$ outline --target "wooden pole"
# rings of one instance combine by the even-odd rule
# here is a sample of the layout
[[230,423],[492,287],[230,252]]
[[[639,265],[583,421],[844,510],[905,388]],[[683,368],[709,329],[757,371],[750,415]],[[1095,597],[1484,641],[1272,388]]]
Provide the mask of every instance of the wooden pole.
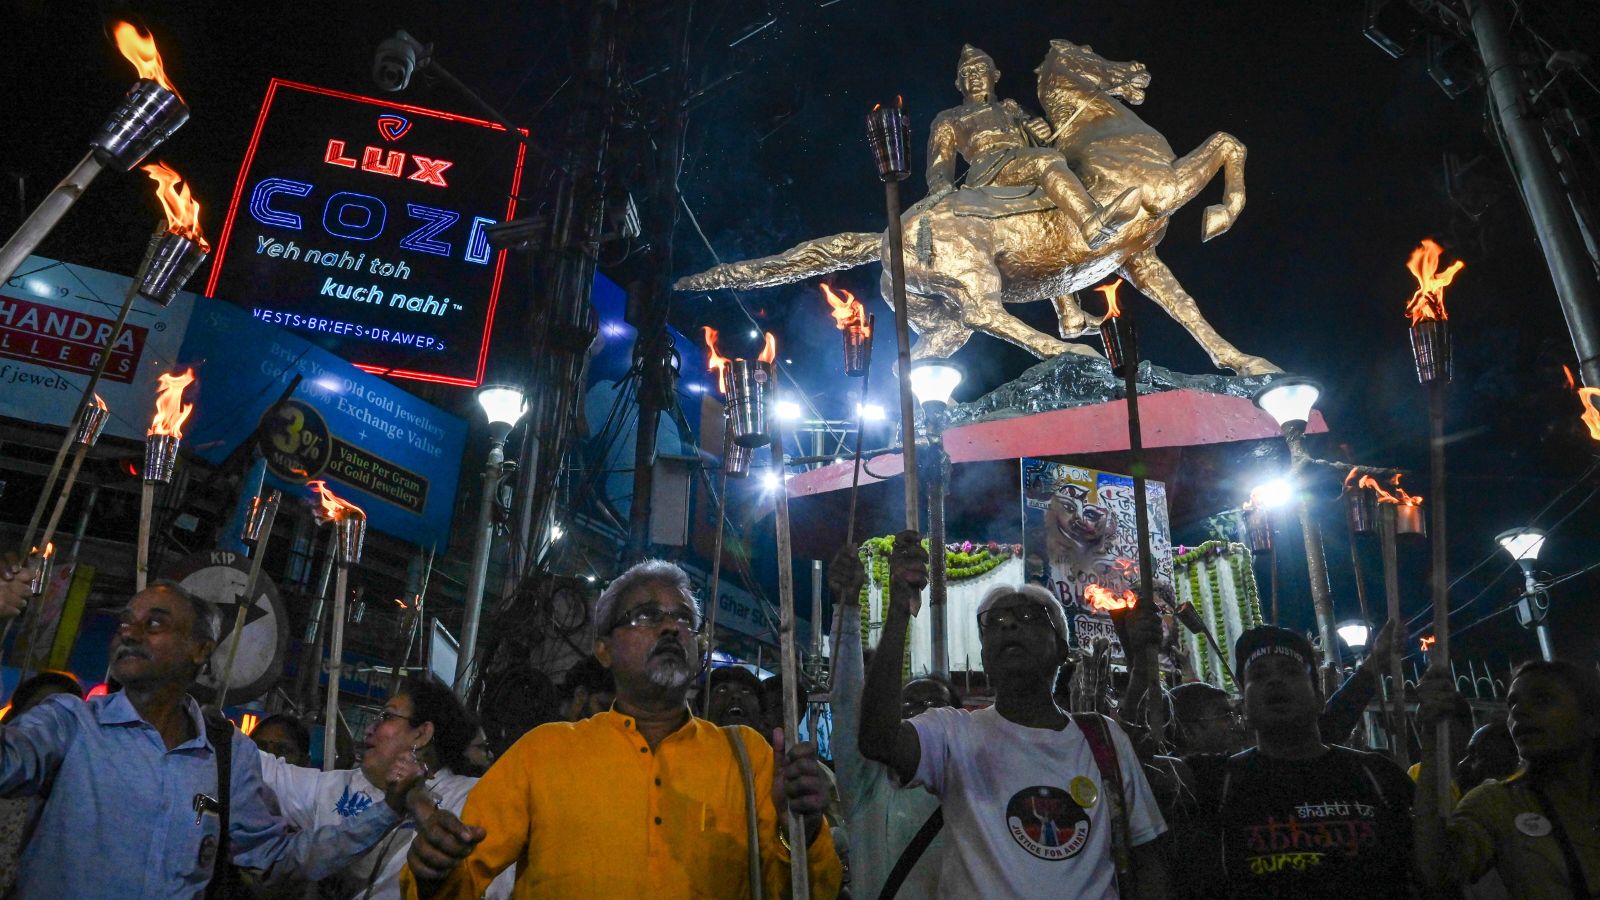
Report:
[[716,525],[712,557],[712,567],[709,581],[707,602],[709,607],[706,617],[706,665],[707,677],[705,695],[702,699],[702,717],[709,718],[709,708],[711,693],[709,680],[716,644],[716,621],[719,602],[720,578],[724,533],[727,484],[727,460],[729,449],[733,444],[732,415],[724,408],[723,451],[723,463],[719,470],[717,485],[717,498]]
[[148,583],[149,546],[152,523],[156,482],[143,481],[141,491],[140,514],[138,525],[136,554],[135,593],[143,592]]
[[868,335],[865,346],[866,352],[862,373],[857,412],[857,435],[854,456],[852,481],[847,522],[846,546],[855,546],[854,538],[860,475],[862,467],[865,416],[864,411],[868,400],[873,343],[871,335],[875,330],[875,315],[869,315],[867,319]]
[[330,636],[328,657],[325,667],[328,677],[324,714],[323,771],[331,771],[335,768],[337,756],[338,704],[344,638],[349,565],[341,559],[335,566],[335,585],[329,632]]
[[887,233],[889,248],[888,271],[890,275],[895,321],[904,477],[905,525],[907,530],[919,531],[918,478],[914,400],[910,378],[909,331],[903,253],[903,235],[898,180],[884,180],[888,223]]
[[[795,636],[794,587],[792,547],[781,427],[775,416],[770,427],[772,467],[778,479],[775,495],[775,518],[778,571],[780,662],[783,689],[782,703],[785,746],[792,747],[797,739],[800,714],[797,699],[800,674]],[[791,845],[791,896],[796,898],[810,897],[807,844],[803,818],[790,807],[785,815],[785,828]],[[775,383],[778,370],[775,362],[771,367]],[[779,759],[774,763],[781,768],[785,760]]]
[[[1402,661],[1403,632],[1392,644],[1388,659],[1382,661],[1382,671],[1387,674],[1389,683],[1386,693],[1388,703],[1393,760],[1402,768],[1410,768],[1409,738],[1404,697],[1404,677]],[[1387,618],[1402,629],[1396,536],[1396,519],[1395,504],[1379,504],[1379,520]]]
[[[1430,652],[1436,663],[1448,669],[1450,657],[1448,552],[1446,522],[1446,482],[1444,428],[1444,391],[1447,381],[1440,379],[1428,383],[1429,401],[1431,486],[1432,494],[1431,539],[1432,561],[1430,575],[1435,643]],[[1451,790],[1453,763],[1450,741],[1451,724],[1447,718],[1439,721],[1436,730],[1436,764],[1440,773],[1436,781],[1439,795],[1438,809],[1441,815],[1447,816],[1454,806]]]
[[[1140,603],[1155,604],[1153,555],[1151,541],[1137,384],[1138,351],[1134,326],[1123,317],[1117,317],[1115,326],[1122,331],[1121,340],[1124,354],[1122,372],[1127,405],[1130,466],[1132,472],[1138,545],[1140,584]],[[1166,711],[1162,691],[1159,661],[1159,647],[1149,647],[1142,651],[1146,656],[1143,663],[1153,675],[1146,703],[1146,719],[1152,735],[1158,739],[1165,731]]]

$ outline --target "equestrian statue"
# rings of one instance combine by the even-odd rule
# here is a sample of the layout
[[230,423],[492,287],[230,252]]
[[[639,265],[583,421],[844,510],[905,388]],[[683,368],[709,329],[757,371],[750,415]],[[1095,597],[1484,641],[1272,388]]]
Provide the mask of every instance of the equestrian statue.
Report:
[[[1239,351],[1207,322],[1195,301],[1155,253],[1172,212],[1195,197],[1221,169],[1225,178],[1223,199],[1203,212],[1202,241],[1227,232],[1245,206],[1243,171],[1246,149],[1236,137],[1219,131],[1185,157],[1177,158],[1165,138],[1123,104],[1141,104],[1151,79],[1143,64],[1109,62],[1085,46],[1055,39],[1037,72],[1042,118],[1029,116],[1015,101],[995,98],[999,72],[990,56],[970,46],[963,48],[956,82],[964,103],[939,114],[931,124],[927,165],[928,196],[902,213],[908,318],[917,335],[912,358],[949,358],[976,332],[984,332],[1022,347],[1043,360],[1071,352],[1099,357],[1092,347],[1067,341],[1097,332],[1101,319],[1082,310],[1075,294],[1118,274],[1184,326],[1218,366],[1246,376],[1281,372],[1271,361]],[[675,282],[678,290],[771,287],[881,260],[888,251],[886,235],[874,232],[847,232],[807,241],[779,255],[721,265]],[[1005,309],[1006,304],[1053,300],[1060,339],[1033,329]],[[955,179],[957,156],[968,163],[964,178]],[[880,290],[891,296],[886,268]]]

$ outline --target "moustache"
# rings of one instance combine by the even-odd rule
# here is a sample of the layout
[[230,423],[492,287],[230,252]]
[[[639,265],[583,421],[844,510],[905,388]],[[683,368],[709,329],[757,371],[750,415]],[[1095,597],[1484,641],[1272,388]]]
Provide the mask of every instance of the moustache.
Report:
[[119,647],[114,655],[114,661],[120,660],[124,658],[136,658],[148,660],[150,656],[140,648],[128,645],[124,645]]
[[687,660],[687,655],[680,641],[674,637],[660,639],[650,653],[651,658],[663,655],[673,655],[682,660]]

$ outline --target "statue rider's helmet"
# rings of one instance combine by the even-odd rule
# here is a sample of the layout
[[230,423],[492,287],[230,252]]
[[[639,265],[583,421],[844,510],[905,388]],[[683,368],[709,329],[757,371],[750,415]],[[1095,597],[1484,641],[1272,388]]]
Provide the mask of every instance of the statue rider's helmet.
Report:
[[958,71],[955,85],[964,96],[969,95],[969,75],[977,70],[987,75],[988,92],[992,94],[1001,74],[993,59],[985,52],[970,45],[964,45],[958,63]]

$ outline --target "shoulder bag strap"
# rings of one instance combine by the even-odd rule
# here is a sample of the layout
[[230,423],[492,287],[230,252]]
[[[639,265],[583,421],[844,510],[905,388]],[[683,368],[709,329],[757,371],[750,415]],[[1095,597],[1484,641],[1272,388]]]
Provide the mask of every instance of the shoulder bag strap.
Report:
[[1575,900],[1589,900],[1592,896],[1579,858],[1559,815],[1542,788],[1536,785],[1530,780],[1527,785],[1552,826],[1552,834],[1560,846],[1569,874],[1569,889]]
[[1112,737],[1104,717],[1093,713],[1079,713],[1072,716],[1085,736],[1105,788],[1106,800],[1112,823],[1112,856],[1118,878],[1119,894],[1130,897],[1134,884],[1132,868],[1130,827],[1123,786],[1123,778]]
[[233,895],[232,887],[237,875],[231,861],[230,833],[231,791],[231,767],[233,724],[219,713],[208,713],[202,715],[207,738],[213,749],[217,772],[217,800],[219,804],[219,836],[213,866],[213,873],[206,892],[207,897],[229,897]]
[[753,900],[762,900],[762,876],[760,854],[760,839],[756,805],[756,797],[751,764],[747,748],[740,737],[736,726],[724,726],[722,730],[730,745],[739,767],[744,790],[747,830],[747,848],[748,876]]
[[914,836],[897,860],[886,880],[878,896],[878,900],[892,900],[914,867],[942,828],[944,822],[942,806],[936,808]]

